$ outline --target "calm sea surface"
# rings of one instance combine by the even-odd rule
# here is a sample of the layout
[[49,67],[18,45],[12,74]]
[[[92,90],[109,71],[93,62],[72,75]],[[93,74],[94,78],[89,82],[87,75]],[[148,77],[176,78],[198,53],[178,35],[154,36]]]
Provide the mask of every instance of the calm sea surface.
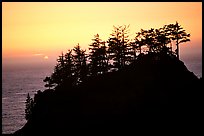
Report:
[[[25,102],[27,95],[27,93],[30,93],[30,96],[33,98],[35,92],[40,89],[41,90],[45,89],[44,87],[44,83],[42,80],[46,77],[44,76],[49,76],[53,69],[51,68],[44,67],[42,68],[3,68],[2,73],[2,132],[3,134],[12,133],[21,128],[22,128],[25,123],[26,123],[24,109],[25,111]],[[181,57],[181,59],[190,71],[194,72],[195,76],[202,77],[202,63],[201,59],[197,59],[191,60],[183,58],[183,60]]]
[[23,67],[25,68],[3,68],[2,73],[2,132],[3,134],[12,133],[21,128],[26,123],[25,116],[25,102],[27,95],[28,92],[33,99],[34,94],[37,90],[41,89],[45,89],[43,80],[45,76],[49,76],[52,71],[52,70],[45,67],[43,68],[33,68],[33,69]]

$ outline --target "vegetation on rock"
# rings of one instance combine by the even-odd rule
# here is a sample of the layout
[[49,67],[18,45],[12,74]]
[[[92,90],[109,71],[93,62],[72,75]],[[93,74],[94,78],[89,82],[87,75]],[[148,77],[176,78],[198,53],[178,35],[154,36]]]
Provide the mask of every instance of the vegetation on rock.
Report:
[[[158,29],[142,30],[136,34],[134,41],[128,40],[128,26],[122,26],[114,27],[113,32],[107,42],[100,39],[98,34],[95,35],[93,41],[89,46],[89,54],[86,54],[84,50],[78,44],[72,49],[68,50],[68,52],[59,56],[57,63],[51,76],[45,78],[46,85],[47,89],[42,92],[38,91],[34,98],[35,105],[32,109],[31,117],[23,128],[15,133],[17,135],[33,135],[61,133],[71,134],[79,132],[98,130],[98,132],[109,130],[132,129],[138,129],[148,125],[153,128],[157,127],[161,128],[165,126],[169,127],[171,125],[177,126],[176,121],[180,120],[186,128],[191,127],[196,122],[189,116],[194,115],[199,111],[199,103],[196,95],[202,86],[200,80],[194,74],[187,69],[183,62],[179,60],[178,45],[183,42],[187,42],[189,35],[177,24],[170,24]],[[177,48],[174,52],[172,45],[175,39]],[[155,125],[154,122],[158,122],[160,125]]]

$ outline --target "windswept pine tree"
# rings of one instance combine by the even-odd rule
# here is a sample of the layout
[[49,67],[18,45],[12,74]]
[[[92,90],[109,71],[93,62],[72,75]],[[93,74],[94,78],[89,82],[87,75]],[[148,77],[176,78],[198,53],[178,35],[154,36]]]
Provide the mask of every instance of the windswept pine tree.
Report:
[[[146,53],[163,53],[173,55],[174,53],[172,46],[172,41],[176,41],[176,45],[177,49],[175,51],[178,58],[179,58],[179,44],[185,42],[190,41],[189,36],[190,38],[190,34],[188,34],[183,30],[177,22],[176,24],[172,24],[166,25],[164,27],[156,29],[152,28],[148,30],[141,29],[141,31],[137,33],[135,34],[137,34],[134,40],[130,45],[131,45],[134,52],[134,59],[136,59],[137,50],[139,49],[139,54],[141,54],[143,49],[143,52]],[[148,50],[144,50],[146,48],[141,48],[147,46]]]
[[176,24],[172,24],[166,25],[166,26],[170,32],[171,36],[170,34],[171,41],[172,40],[176,42],[176,48],[177,46],[176,50],[176,54],[178,59],[179,59],[179,44],[190,41],[190,34],[186,33],[186,30],[182,29],[184,28],[180,26],[178,22],[174,23]]
[[156,33],[155,41],[156,39],[155,47],[156,47],[154,52],[159,53],[163,53],[171,55],[173,54],[172,50],[172,46],[170,38],[170,34],[169,32],[165,27],[164,25],[164,27],[157,29],[155,29],[155,35]]

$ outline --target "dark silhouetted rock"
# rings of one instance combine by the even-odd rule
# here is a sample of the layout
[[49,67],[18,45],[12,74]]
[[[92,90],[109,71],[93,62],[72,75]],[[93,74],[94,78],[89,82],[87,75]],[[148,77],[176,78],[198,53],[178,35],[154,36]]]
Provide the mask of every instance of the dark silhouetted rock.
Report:
[[142,129],[149,131],[151,129],[161,129],[159,130],[169,129],[169,131],[175,131],[177,127],[185,127],[185,129],[192,129],[198,125],[194,122],[199,119],[201,104],[201,99],[198,97],[202,89],[201,82],[202,79],[198,79],[194,74],[187,69],[183,62],[173,57],[165,56],[159,56],[152,54],[141,56],[136,62],[135,62],[118,71],[96,76],[97,77],[91,77],[82,84],[68,89],[65,84],[54,90],[47,90],[39,94],[32,116],[28,121],[23,128],[15,132],[16,135],[39,135],[60,134],[62,133],[66,135],[75,134],[95,133],[97,135],[103,132],[109,132],[109,130],[117,132],[124,130],[132,130],[136,133]]

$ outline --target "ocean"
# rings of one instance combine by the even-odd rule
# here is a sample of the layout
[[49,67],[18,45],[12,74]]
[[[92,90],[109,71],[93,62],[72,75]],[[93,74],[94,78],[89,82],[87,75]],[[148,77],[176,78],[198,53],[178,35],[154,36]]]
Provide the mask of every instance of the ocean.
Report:
[[[54,65],[49,67],[38,67],[34,68],[28,67],[17,68],[13,67],[9,67],[5,68],[3,66],[2,73],[2,133],[4,134],[8,134],[12,133],[21,128],[25,125],[26,121],[25,116],[25,102],[28,92],[32,98],[34,97],[34,93],[38,91],[36,90],[41,90],[45,89],[43,80],[45,76],[49,76],[53,70]],[[202,62],[201,58],[191,60],[191,59],[182,58],[184,63],[191,72],[194,72],[195,76],[202,77]]]
[[25,101],[27,97],[28,92],[32,98],[34,97],[34,93],[38,92],[36,91],[45,89],[43,80],[45,76],[49,76],[50,74],[53,70],[49,68],[45,67],[41,67],[35,68],[26,67],[12,68],[8,67],[2,69],[2,133],[5,134],[9,134],[14,132],[24,126],[26,122],[25,115]]

